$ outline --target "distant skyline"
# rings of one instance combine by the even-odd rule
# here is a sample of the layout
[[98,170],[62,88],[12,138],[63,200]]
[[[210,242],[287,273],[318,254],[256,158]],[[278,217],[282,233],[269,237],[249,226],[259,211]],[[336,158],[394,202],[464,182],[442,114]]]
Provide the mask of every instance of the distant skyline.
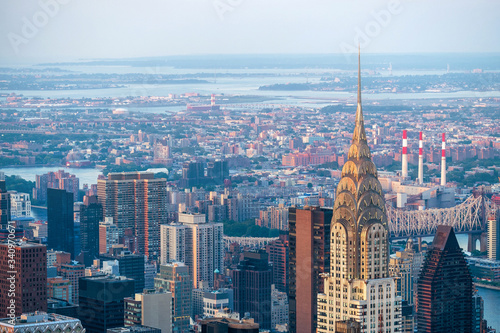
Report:
[[150,0],[144,1],[122,0],[25,0],[21,2],[5,1],[0,4],[0,63],[5,64],[56,61],[70,61],[79,59],[149,57],[177,55],[220,54],[353,53],[359,39],[363,53],[500,52],[500,38],[499,1],[444,0],[437,2],[429,0],[358,0],[354,1],[328,0],[275,0],[271,2],[262,0]]

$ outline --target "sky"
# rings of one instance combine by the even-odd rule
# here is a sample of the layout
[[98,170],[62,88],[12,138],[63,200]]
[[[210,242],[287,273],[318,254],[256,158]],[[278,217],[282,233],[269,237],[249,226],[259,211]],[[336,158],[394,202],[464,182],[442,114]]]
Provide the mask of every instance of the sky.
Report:
[[363,53],[500,52],[500,1],[492,0],[248,0],[25,0],[19,1],[1,0],[0,5],[0,65],[18,62],[70,61],[79,59],[149,57],[174,55],[221,54],[330,53],[355,52],[359,40]]

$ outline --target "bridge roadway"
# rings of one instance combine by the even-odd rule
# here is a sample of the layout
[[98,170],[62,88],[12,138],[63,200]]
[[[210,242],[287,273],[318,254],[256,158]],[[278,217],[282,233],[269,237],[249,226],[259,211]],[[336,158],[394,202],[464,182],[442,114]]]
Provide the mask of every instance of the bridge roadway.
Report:
[[462,203],[458,205],[448,208],[419,210],[404,210],[394,208],[388,205],[386,206],[389,230],[392,238],[401,238],[430,236],[434,234],[438,225],[443,225],[452,226],[457,233],[471,232],[478,233],[486,231],[487,218],[489,214],[500,208],[483,195],[476,196],[478,197],[471,196]]
[[[406,239],[410,237],[420,238],[434,235],[438,225],[444,225],[453,226],[455,233],[465,233],[469,234],[469,251],[475,250],[475,246],[476,240],[480,240],[481,246],[481,251],[485,251],[486,247],[486,226],[488,216],[500,208],[483,195],[475,196],[472,195],[462,203],[453,207],[447,208],[421,210],[407,210],[397,209],[388,205],[386,206],[389,230],[391,239]],[[225,246],[227,247],[234,242],[244,246],[262,247],[277,238],[232,237],[224,236]]]

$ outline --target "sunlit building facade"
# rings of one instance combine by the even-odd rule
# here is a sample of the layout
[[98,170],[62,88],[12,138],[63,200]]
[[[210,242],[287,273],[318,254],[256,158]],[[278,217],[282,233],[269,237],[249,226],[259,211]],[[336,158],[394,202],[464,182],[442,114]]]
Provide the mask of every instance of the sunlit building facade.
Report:
[[[358,81],[358,100],[353,138],[348,155],[348,160],[343,167],[341,180],[338,184],[331,228],[330,267],[330,274],[325,276],[324,291],[318,295],[318,325],[317,329],[318,333],[337,332],[336,327],[353,320],[359,323],[360,332],[370,333],[385,332],[400,332],[401,297],[397,295],[395,280],[388,275],[389,254],[388,241],[389,235],[385,203],[381,185],[378,180],[376,167],[372,161],[365,131],[361,101],[361,87]],[[360,82],[360,73],[357,78]]]

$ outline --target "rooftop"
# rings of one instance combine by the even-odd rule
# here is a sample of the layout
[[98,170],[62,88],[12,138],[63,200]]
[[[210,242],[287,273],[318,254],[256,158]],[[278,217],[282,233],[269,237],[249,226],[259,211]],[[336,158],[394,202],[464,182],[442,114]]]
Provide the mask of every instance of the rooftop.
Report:
[[11,318],[6,318],[0,319],[0,326],[14,327],[15,326],[28,326],[37,324],[42,323],[63,323],[78,322],[81,320],[54,313],[38,312],[23,314],[15,319],[15,323],[12,324]]
[[[17,248],[18,247],[22,248],[41,247],[46,247],[46,245],[38,243],[30,242],[26,241],[22,239],[12,239],[14,240],[10,240],[10,242],[15,244]],[[8,240],[6,239],[0,241],[0,245],[8,245]]]

